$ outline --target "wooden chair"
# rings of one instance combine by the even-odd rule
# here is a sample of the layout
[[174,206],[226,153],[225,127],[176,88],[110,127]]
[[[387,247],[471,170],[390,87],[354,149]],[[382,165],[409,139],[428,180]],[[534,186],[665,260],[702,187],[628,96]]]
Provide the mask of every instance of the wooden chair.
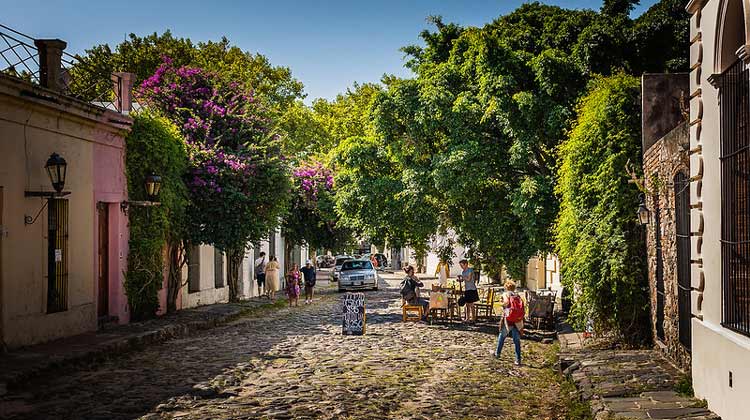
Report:
[[529,302],[529,312],[528,316],[531,323],[534,324],[537,329],[541,328],[543,324],[547,329],[554,329],[554,301],[552,296],[537,296],[535,300]]
[[477,318],[485,318],[490,321],[494,315],[494,310],[495,290],[491,288],[488,288],[484,300],[476,303],[475,305],[477,313]]
[[402,322],[412,321],[417,322],[421,321],[424,314],[424,309],[422,305],[407,305],[402,306]]

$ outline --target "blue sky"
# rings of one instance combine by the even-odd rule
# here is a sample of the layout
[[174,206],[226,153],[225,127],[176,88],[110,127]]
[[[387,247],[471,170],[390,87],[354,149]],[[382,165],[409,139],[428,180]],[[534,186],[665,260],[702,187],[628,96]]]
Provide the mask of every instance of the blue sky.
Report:
[[[225,36],[243,49],[264,54],[275,64],[290,67],[294,75],[304,83],[308,97],[306,103],[317,97],[332,98],[356,81],[363,82],[377,81],[385,73],[404,76],[410,74],[403,67],[403,55],[399,50],[401,46],[417,43],[419,31],[428,27],[425,18],[430,15],[443,15],[444,21],[456,22],[465,26],[480,26],[518,7],[524,1],[516,0],[400,0],[365,1],[345,0],[313,1],[290,0],[240,1],[215,0],[211,1],[187,0],[105,0],[101,1],[65,0],[2,0],[0,22],[36,38],[60,38],[68,42],[68,52],[77,53],[97,43],[117,44],[130,32],[141,35],[170,29],[177,36],[187,37],[196,42]],[[602,4],[600,0],[551,0],[542,2],[569,8],[588,8],[598,10]],[[657,0],[643,0],[634,14],[639,15]]]

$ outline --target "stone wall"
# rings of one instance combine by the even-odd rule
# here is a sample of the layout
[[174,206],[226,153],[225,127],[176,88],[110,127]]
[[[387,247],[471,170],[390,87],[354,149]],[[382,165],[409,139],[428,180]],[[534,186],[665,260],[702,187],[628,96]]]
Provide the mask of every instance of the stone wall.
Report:
[[[678,282],[677,273],[677,249],[676,234],[674,176],[681,171],[687,173],[689,162],[688,150],[689,142],[688,124],[683,123],[653,144],[644,154],[644,169],[645,185],[648,191],[646,204],[651,211],[651,221],[647,228],[647,238],[650,291],[653,335],[658,348],[662,349],[668,357],[684,370],[689,370],[691,365],[690,354],[679,340]],[[663,329],[664,327],[664,341],[660,340],[656,335],[657,309],[656,276],[657,268],[656,229],[660,229],[663,267],[665,303]],[[656,208],[659,208],[660,224],[656,225]]]

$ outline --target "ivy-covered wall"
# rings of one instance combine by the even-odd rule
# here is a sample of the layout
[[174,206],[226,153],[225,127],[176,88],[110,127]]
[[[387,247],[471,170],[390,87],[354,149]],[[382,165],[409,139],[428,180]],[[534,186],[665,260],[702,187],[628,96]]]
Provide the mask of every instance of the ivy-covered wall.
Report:
[[589,92],[579,103],[575,125],[568,138],[561,146],[559,176],[557,192],[562,201],[556,228],[556,243],[561,263],[563,284],[575,294],[571,320],[580,327],[591,321],[597,330],[614,332],[627,342],[641,344],[648,342],[650,337],[648,278],[645,250],[645,232],[636,219],[640,189],[631,181],[627,168],[641,173],[641,138],[640,83],[637,78],[623,74],[598,78],[592,82]]
[[158,291],[162,288],[165,270],[168,268],[164,258],[164,250],[169,240],[181,236],[187,195],[183,178],[187,165],[187,158],[184,140],[176,127],[165,118],[143,112],[135,116],[132,130],[126,141],[126,166],[129,202],[147,201],[145,182],[146,177],[151,174],[160,175],[162,184],[157,206],[146,206],[130,205],[128,211],[130,227],[128,270],[125,276],[125,287],[131,312],[131,319],[135,321],[153,317],[159,309]]

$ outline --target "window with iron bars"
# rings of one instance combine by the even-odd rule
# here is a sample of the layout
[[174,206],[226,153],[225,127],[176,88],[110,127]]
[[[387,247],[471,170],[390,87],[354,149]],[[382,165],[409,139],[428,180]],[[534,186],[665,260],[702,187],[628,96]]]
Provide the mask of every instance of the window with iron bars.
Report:
[[690,181],[686,172],[678,172],[674,178],[675,202],[676,243],[677,253],[678,309],[679,342],[689,351],[691,348],[691,320],[692,316],[691,301],[691,258],[690,217]]
[[721,153],[722,229],[721,241],[722,253],[722,278],[723,326],[743,335],[750,336],[750,150],[750,73],[744,60],[739,60],[725,71],[721,76],[720,98],[721,126]]

